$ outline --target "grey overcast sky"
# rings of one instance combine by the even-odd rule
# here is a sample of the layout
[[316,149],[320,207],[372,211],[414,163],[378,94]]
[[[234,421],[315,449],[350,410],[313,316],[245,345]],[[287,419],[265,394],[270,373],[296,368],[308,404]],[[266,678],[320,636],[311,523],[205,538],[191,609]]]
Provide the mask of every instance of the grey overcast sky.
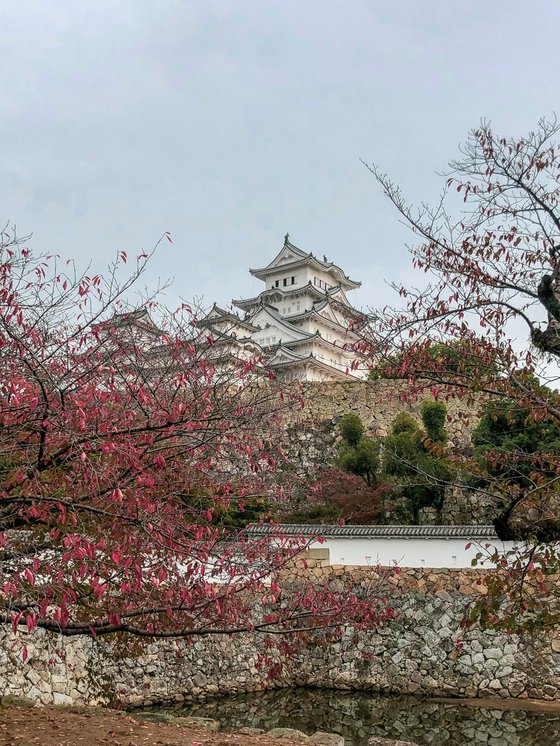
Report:
[[119,249],[134,253],[152,246],[164,230],[172,233],[174,244],[163,245],[147,279],[175,277],[167,302],[201,295],[207,303],[256,294],[261,286],[246,270],[266,264],[281,247],[285,231],[298,246],[339,263],[364,286],[355,294],[356,305],[367,306],[388,300],[382,278],[407,276],[406,233],[359,158],[377,162],[400,183],[411,200],[432,199],[441,184],[434,172],[443,170],[470,129],[485,117],[504,135],[521,135],[558,107],[560,3],[553,0],[120,0],[0,0],[2,51],[0,59],[0,218],[16,224],[20,233],[34,232],[31,247],[103,266]]

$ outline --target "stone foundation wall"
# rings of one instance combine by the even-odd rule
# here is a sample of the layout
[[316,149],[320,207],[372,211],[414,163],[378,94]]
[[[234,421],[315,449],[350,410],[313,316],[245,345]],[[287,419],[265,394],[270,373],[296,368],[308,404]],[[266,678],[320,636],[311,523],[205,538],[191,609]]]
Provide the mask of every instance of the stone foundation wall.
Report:
[[[283,421],[287,430],[289,444],[286,450],[286,462],[279,464],[280,473],[292,471],[303,477],[310,477],[318,470],[332,465],[337,457],[337,447],[341,440],[337,424],[343,415],[349,412],[357,414],[365,425],[367,437],[384,437],[389,433],[393,419],[401,412],[407,411],[421,423],[420,410],[424,396],[415,401],[408,401],[405,396],[407,389],[405,382],[381,379],[376,381],[348,381],[325,383],[301,383],[301,396],[304,404],[303,408],[292,408],[283,415]],[[497,500],[466,489],[452,488],[447,491],[441,512],[431,507],[420,511],[420,522],[424,524],[465,525],[490,524],[501,506]],[[477,422],[476,406],[472,406],[472,416],[466,420],[457,416],[469,410],[464,400],[449,399],[446,403],[450,420],[447,427],[450,441],[459,445],[468,444],[473,429]]]
[[[351,381],[324,383],[303,383],[299,391],[304,407],[294,407],[283,413],[283,421],[288,433],[289,446],[286,452],[288,468],[292,468],[302,475],[309,475],[319,468],[331,465],[335,461],[339,441],[338,422],[343,415],[349,412],[357,414],[365,425],[367,437],[384,437],[389,433],[393,419],[401,412],[406,411],[421,421],[420,412],[423,397],[416,401],[407,401],[404,397],[406,386],[401,382],[389,380],[372,381]],[[465,409],[464,402],[451,400],[447,403],[448,413],[451,418],[448,428],[450,440],[456,443],[468,442],[475,418],[467,424],[457,418],[457,414]]]
[[[333,430],[341,416],[348,412],[356,413],[363,421],[368,436],[383,437],[388,434],[392,420],[402,411],[407,411],[420,421],[420,411],[422,402],[429,394],[414,401],[407,400],[407,384],[401,381],[380,379],[375,381],[347,381],[324,383],[302,383],[299,392],[303,401],[303,408],[293,408],[282,417],[287,427],[297,424],[311,431],[317,427],[331,426]],[[458,417],[470,409],[464,400],[450,399],[446,404],[451,421],[448,426],[450,440],[459,443],[468,441],[471,431],[476,423],[476,407],[472,407],[473,415],[468,421]]]
[[[0,690],[4,696],[26,697],[42,704],[96,704],[120,702],[132,706],[179,701],[187,697],[258,690],[270,686],[310,685],[346,689],[363,689],[470,697],[475,696],[532,697],[560,700],[560,640],[550,635],[532,639],[473,629],[464,634],[459,625],[466,606],[482,588],[480,582],[483,571],[410,569],[391,576],[384,591],[400,615],[397,620],[376,632],[356,635],[351,629],[336,644],[313,644],[286,663],[283,671],[272,679],[257,664],[263,640],[249,636],[234,638],[205,637],[189,645],[161,641],[136,650],[137,642],[123,639],[113,646],[108,640],[65,639],[39,632],[17,641],[9,629],[3,628],[0,638]],[[374,581],[372,568],[352,570],[357,586]],[[346,574],[349,568],[316,568],[316,572]],[[22,644],[26,644],[28,659],[22,663]]]

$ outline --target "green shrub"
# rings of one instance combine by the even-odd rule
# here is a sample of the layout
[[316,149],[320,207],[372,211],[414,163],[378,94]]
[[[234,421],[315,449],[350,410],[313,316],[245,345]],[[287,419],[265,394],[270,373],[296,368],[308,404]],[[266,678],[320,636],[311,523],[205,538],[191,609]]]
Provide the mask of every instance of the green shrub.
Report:
[[361,419],[359,416],[353,413],[346,413],[341,419],[339,423],[339,427],[342,438],[351,446],[356,446],[363,437],[364,436],[365,428]]
[[400,494],[405,500],[414,523],[418,523],[420,509],[427,507],[435,507],[439,511],[443,504],[446,484],[452,479],[453,473],[450,462],[445,455],[438,453],[439,449],[434,449],[432,445],[441,446],[448,440],[444,426],[447,414],[445,405],[440,402],[426,401],[422,406],[422,419],[425,431],[409,413],[401,413],[393,420],[391,432],[385,440],[383,451],[383,474],[393,482],[395,494]]

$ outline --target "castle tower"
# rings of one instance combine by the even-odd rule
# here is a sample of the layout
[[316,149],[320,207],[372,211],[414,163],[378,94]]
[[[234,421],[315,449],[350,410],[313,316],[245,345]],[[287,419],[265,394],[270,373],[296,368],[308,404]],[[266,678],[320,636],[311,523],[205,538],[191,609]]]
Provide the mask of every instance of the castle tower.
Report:
[[352,347],[359,340],[355,330],[363,321],[363,315],[349,303],[346,293],[362,285],[347,276],[340,267],[324,258],[320,260],[311,253],[306,253],[290,242],[287,234],[282,248],[269,264],[259,269],[249,270],[253,276],[263,281],[265,288],[254,298],[233,300],[233,305],[243,311],[243,317],[235,317],[237,323],[232,324],[232,315],[215,306],[206,318],[206,323],[214,329],[225,329],[228,323],[238,342],[246,343],[250,340],[262,348],[267,366],[287,380],[316,381],[344,380],[349,378],[363,378],[368,373]]

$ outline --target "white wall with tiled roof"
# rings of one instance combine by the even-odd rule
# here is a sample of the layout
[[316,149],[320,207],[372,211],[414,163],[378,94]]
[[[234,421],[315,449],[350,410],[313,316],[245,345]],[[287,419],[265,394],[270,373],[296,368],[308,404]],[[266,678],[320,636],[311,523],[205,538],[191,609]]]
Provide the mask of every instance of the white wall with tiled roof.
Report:
[[[323,526],[288,524],[273,529],[287,535],[301,535],[312,538],[308,548],[328,550],[327,563],[331,565],[360,566],[397,566],[409,568],[470,568],[479,551],[484,555],[484,569],[493,567],[490,557],[496,549],[502,552],[514,549],[514,542],[501,542],[491,526]],[[261,535],[270,530],[265,526],[255,526],[249,530]]]
[[[494,548],[504,551],[504,543],[497,539],[468,541],[464,538],[418,538],[396,537],[371,537],[349,538],[337,536],[324,539],[322,543],[314,541],[310,547],[329,550],[328,564],[333,565],[372,566],[397,566],[409,568],[468,568],[472,566],[472,561],[480,551],[491,554]],[[492,562],[486,561],[483,567],[493,567]],[[509,549],[514,544],[508,544]]]

